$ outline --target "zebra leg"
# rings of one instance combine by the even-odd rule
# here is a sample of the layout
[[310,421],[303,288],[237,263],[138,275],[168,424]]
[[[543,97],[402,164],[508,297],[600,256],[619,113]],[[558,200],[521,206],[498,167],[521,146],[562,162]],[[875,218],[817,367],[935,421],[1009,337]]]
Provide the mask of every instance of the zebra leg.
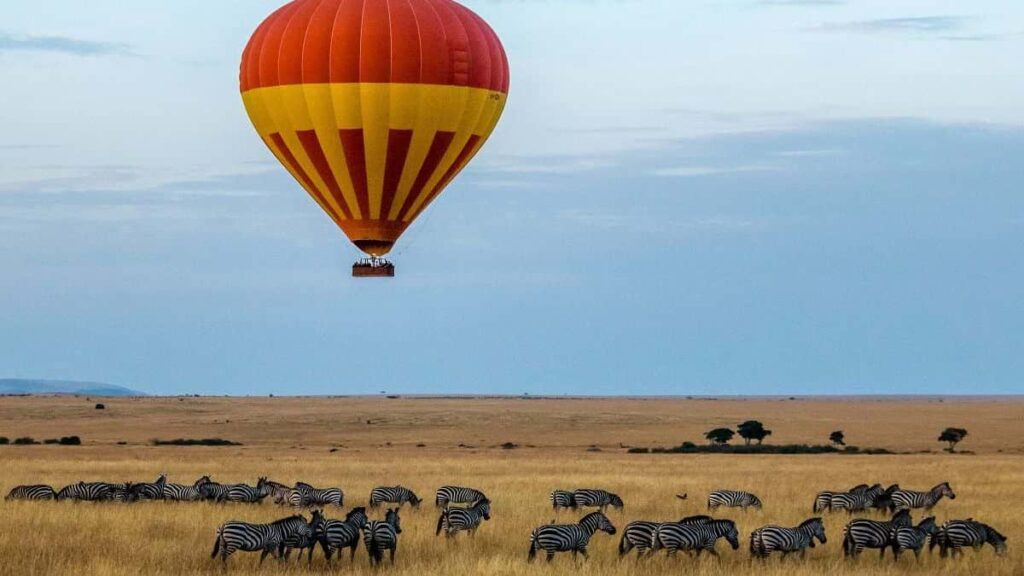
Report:
[[552,550],[548,550],[547,553],[546,558],[546,562],[550,563],[554,558],[555,554],[556,553]]
[[585,547],[580,549],[580,553],[585,561],[589,561],[589,557],[587,549]]
[[397,548],[397,545],[393,546],[395,547],[390,548],[389,553],[390,558],[390,562],[393,566],[395,563],[395,556]]

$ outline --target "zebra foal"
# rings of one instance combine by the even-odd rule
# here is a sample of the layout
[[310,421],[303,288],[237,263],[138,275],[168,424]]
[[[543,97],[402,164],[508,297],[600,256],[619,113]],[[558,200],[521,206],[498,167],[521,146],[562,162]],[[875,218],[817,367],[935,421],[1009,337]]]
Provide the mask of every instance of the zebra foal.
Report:
[[435,536],[439,535],[443,530],[447,538],[452,538],[460,531],[468,531],[472,537],[483,521],[490,520],[491,502],[485,498],[474,503],[469,508],[444,508],[441,513],[436,526]]
[[762,509],[762,502],[757,496],[749,492],[729,490],[716,490],[709,494],[707,505],[709,511],[715,511],[719,506],[732,507],[739,507],[745,512],[747,508]]

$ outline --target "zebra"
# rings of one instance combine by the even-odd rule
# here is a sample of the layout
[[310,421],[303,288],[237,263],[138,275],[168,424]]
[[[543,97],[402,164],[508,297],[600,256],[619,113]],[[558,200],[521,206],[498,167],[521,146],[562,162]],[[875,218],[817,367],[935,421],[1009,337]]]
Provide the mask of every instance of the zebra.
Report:
[[265,483],[268,490],[268,496],[271,497],[275,504],[284,504],[289,502],[289,497],[294,488],[278,482],[272,481],[268,479]]
[[884,514],[889,512],[892,505],[892,495],[895,491],[900,489],[899,484],[893,484],[888,487],[879,495],[875,499],[871,507],[876,511]]
[[715,544],[719,538],[725,537],[734,551],[739,548],[738,531],[735,524],[732,520],[718,519],[709,519],[698,522],[684,523],[666,523],[659,526],[652,537],[652,553],[656,553],[659,549],[666,548],[668,556],[674,556],[678,550],[691,551],[696,551],[698,557],[704,550],[716,557],[720,556],[715,549]]
[[168,483],[164,483],[163,499],[169,501],[198,501],[203,499],[199,487],[201,483],[201,479],[191,486],[182,484]]
[[864,519],[857,519],[850,522],[844,527],[843,552],[845,556],[857,556],[866,548],[880,549],[880,557],[884,557],[885,549],[889,544],[890,534],[894,528],[910,527],[912,523],[910,512],[906,510],[901,510],[893,515],[889,521],[879,521]]
[[576,524],[554,524],[544,525],[534,529],[531,533],[528,561],[532,562],[535,558],[538,550],[543,549],[546,553],[546,558],[548,562],[552,561],[557,552],[571,551],[575,560],[578,554],[582,554],[584,559],[588,559],[587,546],[592,536],[599,530],[612,535],[616,534],[616,529],[604,513],[596,511],[586,515]]
[[573,495],[573,491],[556,489],[551,492],[550,499],[552,503],[552,507],[556,512],[561,508],[571,509],[575,510],[577,507]]
[[739,507],[745,512],[749,506],[758,510],[762,510],[762,504],[759,498],[753,494],[741,491],[725,490],[718,490],[710,493],[708,500],[708,510],[712,511],[716,510],[719,506],[734,507]]
[[611,506],[621,511],[624,507],[623,501],[618,495],[602,489],[578,489],[573,492],[573,499],[576,508],[589,507],[596,507],[602,512],[606,512],[607,508]]
[[370,495],[369,502],[370,508],[378,508],[383,503],[397,503],[400,508],[405,502],[409,502],[413,508],[418,508],[422,500],[412,491],[400,485],[392,487],[377,487],[372,489]]
[[195,481],[194,486],[199,492],[201,500],[220,502],[224,501],[230,486],[225,485],[212,481],[208,475],[205,475]]
[[35,501],[54,500],[57,498],[57,493],[50,485],[21,485],[13,488],[4,499],[8,501],[13,500],[31,500]]
[[[817,494],[812,509],[812,513],[818,514],[831,509],[831,503],[834,495],[843,493],[843,491],[822,491]],[[880,485],[876,484],[870,487],[866,484],[859,484],[846,491],[846,493],[853,494],[861,494],[876,487],[880,489]]]
[[334,552],[344,548],[351,548],[350,561],[353,561],[361,538],[361,529],[367,522],[366,508],[358,507],[351,510],[347,515],[344,521],[328,519],[321,520],[319,524],[314,526],[315,536],[321,545],[326,558],[330,562]]
[[890,534],[890,543],[894,557],[894,561],[898,561],[901,553],[907,550],[912,550],[915,556],[919,561],[921,550],[927,538],[938,531],[938,527],[935,522],[935,517],[931,516],[922,520],[916,527],[894,527]]
[[830,503],[830,511],[846,510],[851,515],[855,512],[863,512],[872,506],[877,498],[883,493],[883,489],[880,484],[876,484],[869,488],[855,492],[839,493],[833,494]]
[[108,484],[110,489],[107,495],[106,500],[123,503],[128,503],[137,501],[138,497],[135,491],[135,484],[128,482],[129,483],[117,484]]
[[[638,552],[637,557],[638,559],[648,554],[651,550],[654,533],[663,523],[647,521],[633,521],[626,525],[619,543],[619,556],[621,557],[627,554],[635,547]],[[679,523],[683,524],[690,523],[703,523],[714,519],[709,516],[699,515],[682,518]]]
[[335,487],[320,489],[303,482],[297,482],[294,488],[288,492],[288,501],[291,505],[305,507],[317,505],[321,506],[331,504],[342,508],[344,500],[344,494],[341,489]]
[[308,563],[311,564],[314,550],[317,540],[315,532],[315,527],[323,523],[325,520],[321,509],[316,509],[312,511],[312,517],[308,524],[304,527],[298,527],[292,532],[280,543],[277,555],[287,561],[292,550],[299,549],[297,560],[301,560],[302,555],[302,551],[308,549]]
[[398,544],[398,536],[402,531],[400,524],[399,508],[387,509],[384,521],[376,520],[366,522],[363,527],[364,542],[370,558],[371,565],[378,565],[383,562],[383,551],[388,549],[391,563],[393,566]]
[[968,546],[978,550],[986,543],[991,545],[999,556],[1005,555],[1007,548],[1006,542],[1007,538],[989,525],[971,519],[947,521],[932,537],[929,543],[930,552],[937,544],[940,548],[940,557],[946,558],[952,549],[952,556],[962,555],[962,548]]
[[261,550],[260,565],[268,554],[280,559],[280,549],[282,545],[291,535],[308,530],[309,525],[304,517],[300,515],[295,515],[267,524],[255,524],[237,521],[230,521],[223,524],[217,529],[216,538],[211,557],[215,558],[220,554],[222,562],[226,564],[228,557],[238,550],[253,552]]
[[451,503],[464,504],[470,504],[487,499],[486,495],[482,492],[472,488],[447,485],[437,489],[435,499],[435,506],[438,508],[447,508]]
[[132,500],[163,500],[165,493],[165,487],[167,483],[167,479],[166,474],[161,474],[154,483],[137,483],[132,485],[131,490]]
[[750,538],[750,552],[753,557],[767,558],[772,552],[781,551],[783,557],[793,552],[799,552],[801,557],[805,556],[807,547],[815,547],[814,539],[825,545],[827,541],[823,522],[820,516],[803,521],[799,526],[792,528],[786,528],[773,525],[764,526],[752,532]]
[[111,485],[104,482],[87,482],[82,481],[63,487],[56,495],[56,501],[64,500],[68,499],[76,501],[102,501],[110,499],[112,491]]
[[246,484],[229,485],[221,501],[245,503],[259,503],[270,494],[270,487],[268,486],[266,477],[260,477],[255,488]]
[[486,497],[475,502],[468,508],[445,507],[441,512],[436,528],[435,536],[439,535],[443,529],[447,538],[453,537],[460,531],[468,531],[471,537],[483,521],[490,520],[491,502]]
[[894,491],[891,496],[892,501],[891,506],[891,510],[912,509],[923,508],[927,511],[930,511],[944,495],[951,500],[957,498],[947,481],[937,485],[927,492],[921,492],[899,489]]

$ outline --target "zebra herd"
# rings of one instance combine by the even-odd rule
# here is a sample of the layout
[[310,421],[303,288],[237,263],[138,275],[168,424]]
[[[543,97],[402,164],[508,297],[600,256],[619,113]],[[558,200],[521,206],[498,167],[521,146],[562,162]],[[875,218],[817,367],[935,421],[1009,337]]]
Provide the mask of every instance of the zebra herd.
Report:
[[[261,552],[260,563],[269,555],[286,561],[293,551],[307,552],[309,563],[318,544],[328,562],[346,548],[353,561],[360,541],[364,543],[371,564],[381,564],[386,553],[393,565],[402,528],[400,510],[406,503],[416,510],[423,501],[411,490],[400,485],[372,488],[367,504],[372,511],[391,504],[379,519],[370,519],[365,506],[351,509],[343,520],[326,518],[324,507],[343,508],[346,494],[338,487],[320,488],[300,481],[290,486],[260,476],[255,485],[217,483],[205,475],[189,485],[169,483],[163,473],[153,482],[80,482],[57,489],[44,485],[17,486],[8,493],[6,500],[59,500],[133,502],[148,500],[259,503],[269,498],[277,504],[312,510],[310,519],[298,513],[267,524],[227,521],[217,529],[212,558],[220,557],[223,563],[236,551]],[[908,550],[918,559],[926,543],[930,552],[939,547],[941,557],[961,555],[963,548],[991,545],[999,556],[1005,554],[1007,538],[993,527],[971,518],[938,524],[932,515],[914,525],[910,510],[931,510],[944,498],[957,498],[947,481],[925,491],[904,490],[899,485],[863,484],[841,491],[823,491],[816,494],[811,510],[814,514],[844,512],[850,515],[873,511],[890,515],[887,519],[854,518],[843,528],[843,556],[856,557],[867,549],[878,549],[882,558],[890,548],[896,561]],[[681,551],[699,556],[705,552],[717,558],[716,543],[724,538],[734,551],[740,548],[739,531],[734,520],[710,516],[722,507],[763,510],[762,501],[752,493],[734,490],[715,490],[707,496],[707,514],[687,516],[670,522],[635,520],[625,525],[617,548],[621,558],[636,548],[638,560],[664,550],[669,557]],[[614,536],[618,530],[606,514],[609,507],[624,512],[623,498],[608,490],[587,488],[571,490],[557,489],[549,493],[552,510],[595,508],[575,523],[549,523],[531,530],[527,559],[532,562],[541,551],[549,562],[561,551],[588,558],[588,542],[600,531]],[[435,505],[440,511],[434,534],[453,538],[462,531],[471,536],[491,517],[491,500],[480,490],[459,486],[441,486],[435,493]],[[807,549],[827,542],[823,518],[817,515],[791,527],[767,525],[751,531],[748,548],[752,558],[764,559],[775,553],[805,555]]]

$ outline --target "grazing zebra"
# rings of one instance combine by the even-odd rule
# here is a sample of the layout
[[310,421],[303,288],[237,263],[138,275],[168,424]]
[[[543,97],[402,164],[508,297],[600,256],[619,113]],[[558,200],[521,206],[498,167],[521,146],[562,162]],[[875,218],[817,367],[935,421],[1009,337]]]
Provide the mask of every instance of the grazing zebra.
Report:
[[577,554],[582,554],[584,559],[588,559],[587,546],[592,536],[599,530],[612,535],[616,533],[616,528],[602,512],[596,511],[586,515],[576,524],[551,524],[541,526],[531,531],[528,561],[532,562],[535,558],[538,550],[545,550],[547,562],[552,561],[556,552],[572,552],[575,561]]
[[103,482],[85,482],[81,481],[76,484],[72,484],[64,487],[56,494],[56,500],[64,500],[68,499],[76,501],[102,501],[111,499],[112,488],[110,484]]
[[750,542],[750,552],[753,557],[767,558],[772,552],[780,551],[784,557],[793,552],[799,552],[802,558],[806,553],[806,548],[815,546],[814,540],[816,539],[823,544],[827,542],[823,521],[819,516],[804,521],[799,526],[792,528],[786,528],[773,525],[765,526],[757,529],[751,533]]
[[708,509],[712,511],[716,510],[719,506],[734,507],[739,507],[745,512],[749,506],[758,510],[762,510],[762,504],[759,498],[753,494],[741,491],[725,490],[718,490],[711,493],[708,498]]
[[899,489],[894,491],[891,496],[891,509],[895,510],[924,508],[926,511],[930,511],[938,502],[944,496],[952,500],[957,497],[947,482],[944,482],[937,485],[927,492],[921,492]]
[[935,516],[923,519],[916,527],[899,527],[893,528],[890,534],[890,544],[892,548],[894,556],[894,560],[898,561],[900,555],[903,551],[912,550],[915,556],[915,558],[919,560],[921,550],[927,538],[938,531],[938,527],[935,522]]
[[556,512],[561,508],[571,509],[575,510],[577,506],[574,499],[572,491],[556,489],[551,492],[550,499],[552,503],[552,507]]
[[[624,529],[619,545],[619,557],[626,555],[635,547],[638,552],[638,559],[646,555],[651,551],[654,535],[657,529],[663,523],[646,521],[635,521],[629,523]],[[683,518],[678,522],[682,524],[691,523],[701,523],[713,520],[710,516],[699,515]]]
[[606,490],[598,489],[578,489],[573,492],[573,499],[576,508],[589,507],[597,507],[601,512],[605,512],[609,506],[622,510],[624,506],[623,502],[619,496]]
[[410,490],[400,485],[392,487],[377,487],[372,489],[370,495],[369,502],[370,508],[377,508],[383,503],[397,503],[400,508],[407,501],[413,508],[417,508],[421,504],[421,499],[414,493]]
[[322,520],[319,525],[314,526],[315,535],[320,544],[329,563],[334,552],[344,548],[351,548],[350,561],[354,559],[361,537],[361,529],[367,522],[366,508],[358,506],[349,512],[344,521],[327,519]]
[[320,489],[303,482],[297,482],[294,488],[288,492],[288,501],[291,505],[299,507],[334,505],[342,508],[344,500],[344,492],[339,488],[333,487]]
[[962,548],[968,546],[978,550],[987,543],[993,547],[997,555],[1002,556],[1007,552],[1006,537],[987,524],[968,519],[966,520],[954,520],[946,522],[932,537],[929,543],[929,550],[933,549],[937,544],[940,548],[940,556],[945,558],[952,549],[952,556],[962,555]]
[[45,485],[21,485],[12,489],[5,498],[5,500],[34,500],[38,501],[49,500],[55,500],[57,496],[56,491],[51,486]]
[[877,498],[883,493],[883,489],[880,484],[876,484],[869,488],[855,492],[839,493],[833,494],[830,503],[830,511],[835,512],[841,510],[845,510],[850,514],[857,512],[863,512],[872,506]]
[[850,522],[844,527],[843,552],[845,556],[858,556],[865,548],[880,549],[880,557],[884,557],[885,549],[889,544],[889,537],[894,528],[908,527],[912,525],[911,514],[906,510],[901,510],[892,516],[889,521],[879,521],[864,519],[857,519]]
[[131,488],[131,495],[133,500],[164,500],[165,488],[167,482],[167,478],[165,474],[161,474],[155,482],[151,483],[135,483]]
[[260,477],[255,487],[245,484],[229,485],[221,501],[243,503],[259,503],[270,494],[270,487],[268,486],[266,477]]
[[122,484],[108,484],[110,491],[109,491],[106,499],[115,502],[128,503],[136,501],[138,499],[134,489],[135,485],[130,482]]
[[443,509],[438,520],[435,535],[439,535],[444,529],[446,537],[452,538],[460,531],[468,531],[471,536],[475,535],[476,529],[480,526],[481,522],[490,519],[491,502],[486,497],[465,508],[447,507]]
[[287,541],[289,537],[296,533],[300,534],[309,529],[309,525],[304,517],[299,514],[267,524],[255,524],[237,521],[230,521],[223,524],[218,528],[211,558],[216,558],[219,553],[224,564],[230,555],[239,550],[251,552],[261,551],[260,565],[269,554],[279,559],[281,545]]
[[369,556],[371,565],[383,563],[383,551],[388,549],[391,563],[393,566],[398,544],[398,536],[402,531],[400,525],[399,508],[387,510],[384,521],[375,520],[367,522],[363,527],[364,540]]
[[488,498],[483,492],[472,488],[446,485],[437,489],[435,499],[435,506],[439,508],[444,508],[453,503],[460,504],[471,504]]
[[738,531],[735,524],[732,520],[716,519],[684,523],[666,523],[659,526],[652,537],[652,554],[664,548],[669,556],[674,556],[678,550],[696,551],[698,557],[704,550],[716,557],[720,556],[715,549],[715,544],[719,538],[725,537],[734,551],[739,548]]
[[163,495],[164,500],[173,501],[186,501],[184,502],[198,501],[203,499],[199,489],[200,481],[195,482],[192,486],[172,483],[165,483]]

